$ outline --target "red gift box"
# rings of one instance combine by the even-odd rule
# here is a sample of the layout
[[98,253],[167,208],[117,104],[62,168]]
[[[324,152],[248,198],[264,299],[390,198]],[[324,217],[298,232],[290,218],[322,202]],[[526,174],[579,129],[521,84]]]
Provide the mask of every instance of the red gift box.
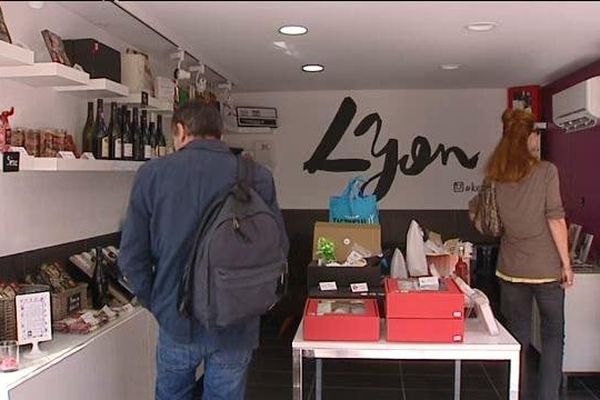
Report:
[[376,299],[308,299],[305,306],[303,328],[304,340],[339,341],[378,341],[380,337],[380,318]]
[[462,342],[464,334],[464,295],[451,278],[440,279],[440,290],[400,290],[398,280],[389,278],[385,280],[386,300],[387,341],[428,342]]

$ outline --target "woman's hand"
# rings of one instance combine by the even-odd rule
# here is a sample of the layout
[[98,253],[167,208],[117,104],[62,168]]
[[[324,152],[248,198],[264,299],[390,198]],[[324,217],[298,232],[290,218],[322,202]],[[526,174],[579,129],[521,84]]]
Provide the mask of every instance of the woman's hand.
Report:
[[562,274],[561,287],[564,288],[568,288],[572,286],[574,282],[574,274],[571,267],[567,266],[562,268]]

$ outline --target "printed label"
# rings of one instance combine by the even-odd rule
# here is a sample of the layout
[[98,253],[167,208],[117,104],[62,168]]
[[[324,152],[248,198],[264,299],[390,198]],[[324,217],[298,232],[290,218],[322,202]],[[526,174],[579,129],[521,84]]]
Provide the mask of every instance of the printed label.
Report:
[[108,137],[104,137],[102,140],[101,157],[104,158],[108,158],[109,156],[109,148],[110,146]]
[[355,293],[368,292],[368,287],[367,283],[354,283],[350,285],[351,289],[352,292]]
[[129,143],[123,145],[123,153],[125,158],[131,158],[133,155],[133,145]]
[[148,159],[152,158],[152,149],[150,145],[144,145],[144,156],[147,160]]
[[159,157],[163,157],[166,156],[166,147],[164,146],[159,146],[158,149],[158,155]]
[[319,282],[319,286],[321,291],[324,291],[337,290],[337,287],[336,282],[332,281],[333,282]]
[[114,150],[114,158],[118,159],[122,158],[122,141],[121,139],[117,139],[116,141],[115,139]]

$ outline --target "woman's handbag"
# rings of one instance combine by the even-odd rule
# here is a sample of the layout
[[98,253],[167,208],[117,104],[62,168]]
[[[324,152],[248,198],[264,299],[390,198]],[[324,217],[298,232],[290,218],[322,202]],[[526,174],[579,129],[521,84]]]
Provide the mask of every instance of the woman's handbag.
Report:
[[496,237],[502,236],[504,230],[500,216],[496,196],[495,182],[485,179],[483,182],[479,192],[469,203],[470,217],[476,229],[484,235]]
[[365,182],[364,178],[358,177],[354,177],[348,184],[343,192],[339,196],[330,196],[329,207],[329,222],[339,223],[379,224],[379,216],[378,212],[377,199],[375,195],[363,195],[361,188]]

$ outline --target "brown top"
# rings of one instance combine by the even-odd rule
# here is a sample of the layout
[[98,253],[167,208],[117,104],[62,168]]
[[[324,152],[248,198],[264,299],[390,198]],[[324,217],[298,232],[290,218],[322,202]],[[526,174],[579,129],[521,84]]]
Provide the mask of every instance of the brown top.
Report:
[[549,162],[541,161],[524,179],[516,183],[496,183],[496,190],[497,203],[500,215],[504,228],[504,233],[502,237],[498,265],[498,269],[501,273],[512,277],[537,279],[546,278],[561,278],[561,260],[547,223],[547,219],[562,219],[565,215],[560,194],[558,171],[556,166]]

